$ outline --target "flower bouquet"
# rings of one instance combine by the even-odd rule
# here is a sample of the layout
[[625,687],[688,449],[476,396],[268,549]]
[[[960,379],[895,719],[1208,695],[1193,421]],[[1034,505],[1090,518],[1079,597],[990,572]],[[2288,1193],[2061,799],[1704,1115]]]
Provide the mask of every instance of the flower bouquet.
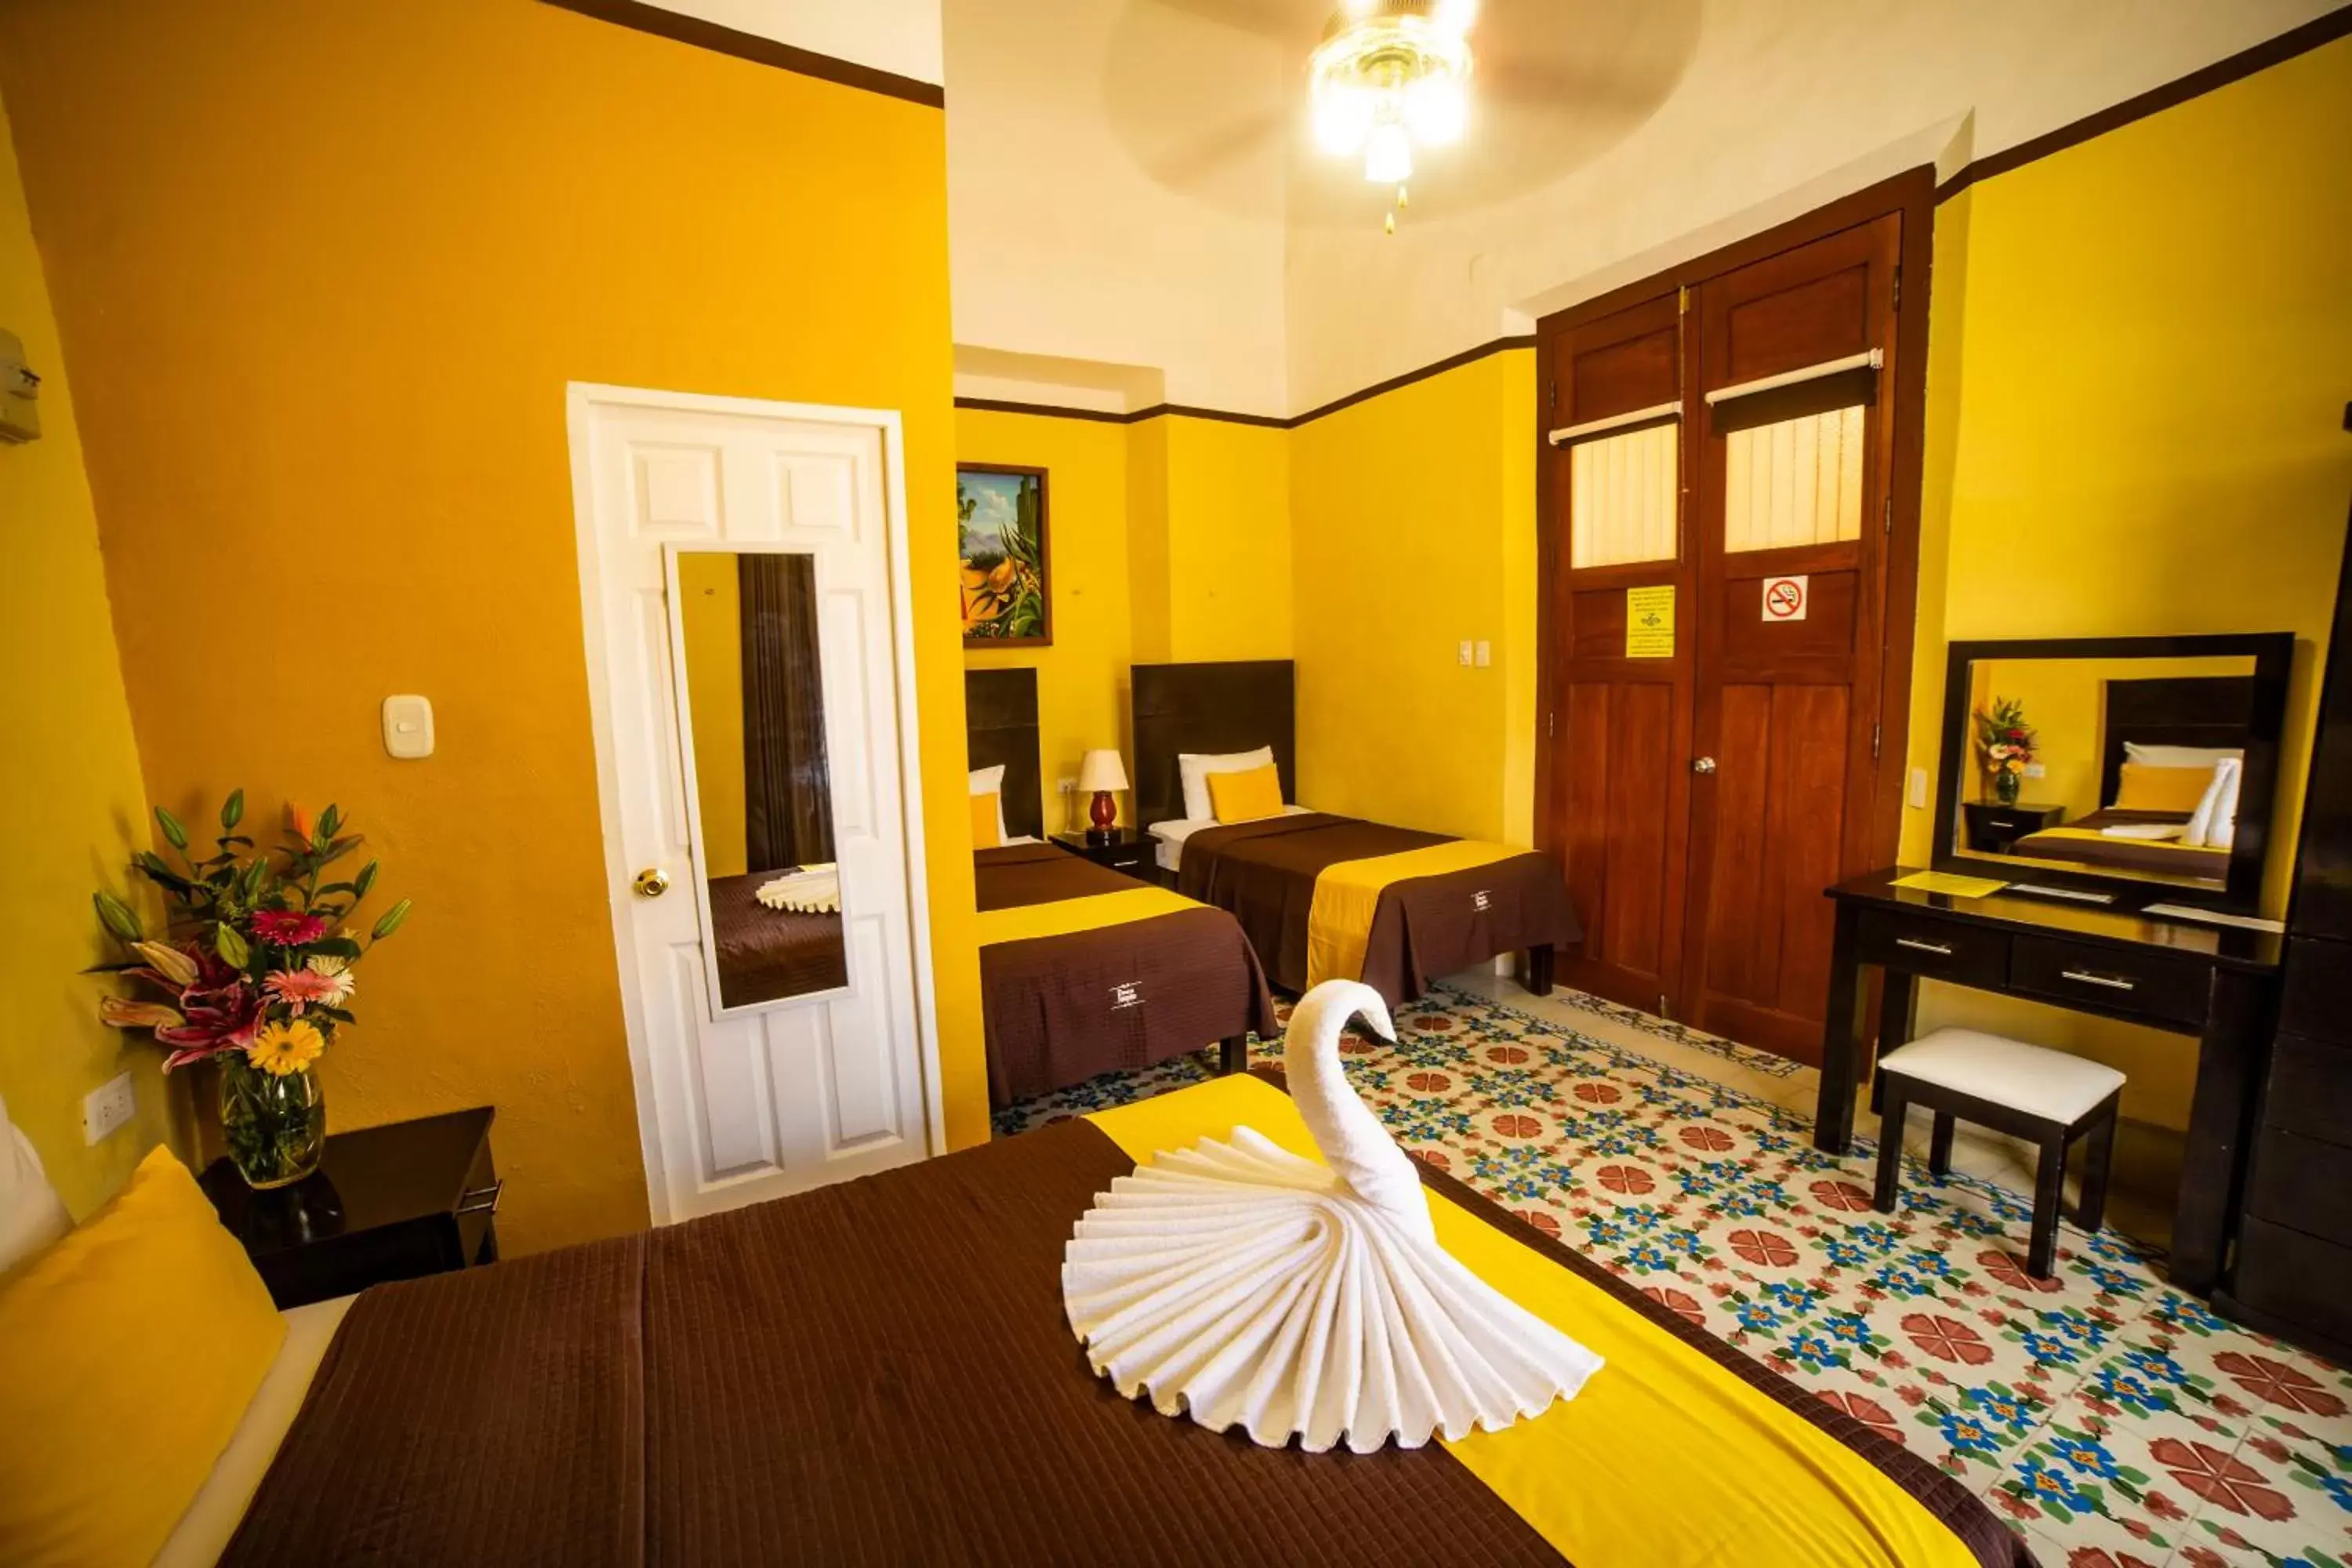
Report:
[[1979,709],[1975,715],[1978,745],[1991,778],[1994,795],[2001,805],[2013,805],[2018,801],[2024,770],[2034,762],[2039,735],[2026,721],[2021,704],[2017,700],[1994,697],[1990,709]]
[[186,828],[160,806],[154,817],[179,866],[150,850],[133,856],[133,869],[163,889],[170,929],[152,939],[130,906],[101,890],[94,900],[100,921],[132,957],[113,968],[152,993],[147,998],[105,997],[99,1007],[103,1023],[123,1029],[147,1029],[168,1051],[165,1071],[210,1058],[220,1066],[220,1121],[232,1159],[248,1184],[259,1189],[286,1185],[316,1170],[326,1136],[324,1100],[311,1069],[341,1026],[352,1022],[353,970],[368,950],[401,927],[412,907],[404,898],[383,911],[361,941],[351,919],[375,882],[379,865],[372,859],[348,880],[327,880],[329,868],[362,845],[332,805],[313,821],[299,809],[289,809],[289,837],[278,852],[252,853],[256,841],[236,832],[245,813],[242,789],[224,803],[214,854],[196,858]]

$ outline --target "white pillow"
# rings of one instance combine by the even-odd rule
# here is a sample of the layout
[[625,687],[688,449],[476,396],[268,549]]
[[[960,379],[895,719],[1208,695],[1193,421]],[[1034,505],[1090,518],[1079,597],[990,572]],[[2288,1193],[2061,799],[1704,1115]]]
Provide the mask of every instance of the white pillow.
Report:
[[1270,745],[1251,752],[1219,754],[1182,753],[1178,754],[1185,818],[1194,820],[1213,820],[1216,817],[1206,778],[1210,773],[1247,771],[1275,764]]
[[992,793],[998,796],[997,819],[997,838],[1000,845],[1005,844],[1010,837],[1004,815],[1002,787],[1006,766],[1000,764],[990,767],[970,771],[968,794],[975,796]]
[[2128,761],[2148,766],[2167,768],[2213,768],[2225,760],[2242,760],[2243,752],[2242,748],[2207,748],[2144,744],[2126,742],[2124,748]]
[[2242,767],[2241,759],[2226,758],[2217,764],[2213,778],[2182,833],[2180,841],[2189,847],[2227,848],[2233,847],[2235,821],[2239,802]]
[[71,1218],[46,1175],[37,1154],[23,1132],[6,1120],[5,1102],[0,1104],[0,1274],[69,1232]]

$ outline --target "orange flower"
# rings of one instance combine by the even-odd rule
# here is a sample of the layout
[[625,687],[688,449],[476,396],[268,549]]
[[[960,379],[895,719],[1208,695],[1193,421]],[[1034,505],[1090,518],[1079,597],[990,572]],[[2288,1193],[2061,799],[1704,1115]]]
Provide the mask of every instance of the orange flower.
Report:
[[314,819],[306,809],[289,801],[286,807],[289,825],[295,835],[307,845],[314,836]]

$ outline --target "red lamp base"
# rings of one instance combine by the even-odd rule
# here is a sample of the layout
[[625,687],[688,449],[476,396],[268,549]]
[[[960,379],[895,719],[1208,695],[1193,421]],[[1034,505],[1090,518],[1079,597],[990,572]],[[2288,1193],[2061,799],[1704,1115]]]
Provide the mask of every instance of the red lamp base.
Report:
[[1107,843],[1112,839],[1117,815],[1116,802],[1110,791],[1096,791],[1090,805],[1089,817],[1092,825],[1087,836],[1091,842]]

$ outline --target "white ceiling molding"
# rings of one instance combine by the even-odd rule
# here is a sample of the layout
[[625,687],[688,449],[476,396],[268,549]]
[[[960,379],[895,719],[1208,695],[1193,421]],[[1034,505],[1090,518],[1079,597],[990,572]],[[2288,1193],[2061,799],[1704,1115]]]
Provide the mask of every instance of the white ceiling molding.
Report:
[[934,85],[945,82],[940,0],[646,0],[655,6],[798,47]]

